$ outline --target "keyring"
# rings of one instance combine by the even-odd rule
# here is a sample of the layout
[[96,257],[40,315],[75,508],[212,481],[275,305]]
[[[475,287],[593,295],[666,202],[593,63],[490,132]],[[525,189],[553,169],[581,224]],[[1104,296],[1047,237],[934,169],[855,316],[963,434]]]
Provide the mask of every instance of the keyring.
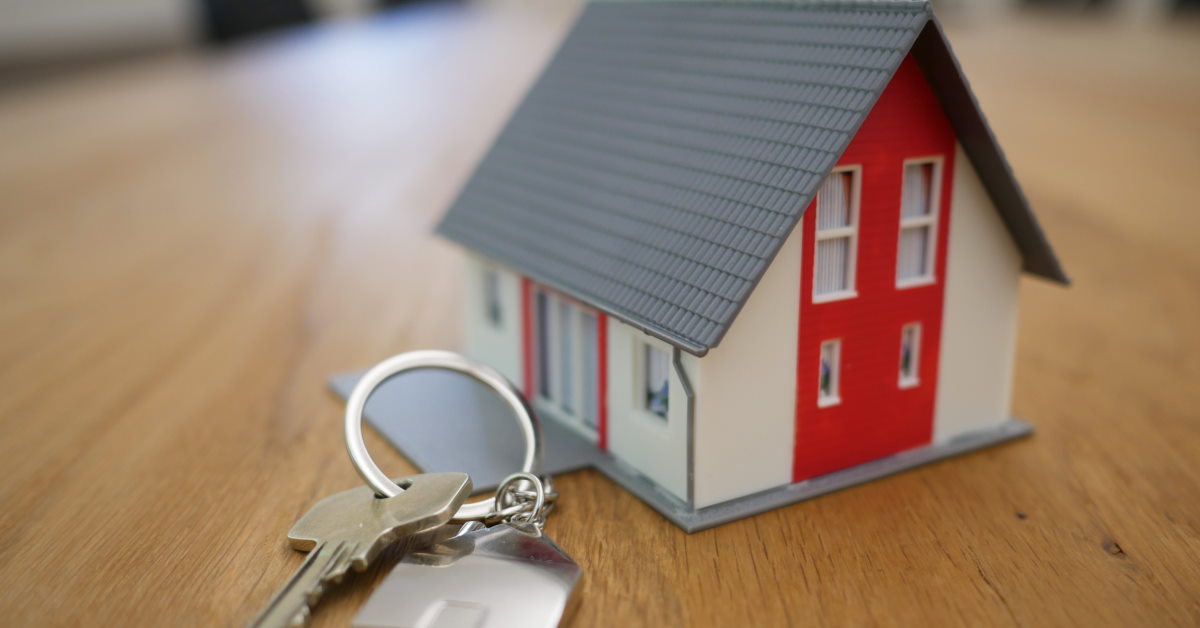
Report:
[[[512,383],[492,368],[476,363],[461,355],[447,351],[423,350],[404,353],[387,359],[372,368],[358,381],[348,399],[345,414],[345,434],[347,450],[354,466],[364,481],[379,495],[391,498],[405,491],[380,470],[367,451],[362,432],[362,416],[368,398],[379,385],[390,378],[410,370],[428,368],[447,370],[464,374],[486,385],[501,397],[517,417],[526,445],[521,472],[536,473],[542,463],[542,440],[540,424],[528,404]],[[454,519],[459,521],[484,519],[493,509],[493,498],[462,504]]]

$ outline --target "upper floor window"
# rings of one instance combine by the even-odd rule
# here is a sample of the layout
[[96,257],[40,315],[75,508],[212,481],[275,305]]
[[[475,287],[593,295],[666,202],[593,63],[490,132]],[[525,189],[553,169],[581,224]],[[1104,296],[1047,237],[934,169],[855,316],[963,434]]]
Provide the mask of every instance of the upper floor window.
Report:
[[498,270],[489,268],[484,271],[484,300],[485,314],[486,318],[491,325],[495,327],[500,327],[503,321],[503,311],[501,302],[500,276]]
[[905,163],[904,168],[897,263],[897,286],[902,287],[929,283],[934,280],[933,271],[936,246],[936,228],[941,169],[940,158]]
[[859,205],[859,168],[853,167],[833,171],[819,189],[817,200],[817,216],[813,290],[814,302],[827,301],[855,296],[855,270]]

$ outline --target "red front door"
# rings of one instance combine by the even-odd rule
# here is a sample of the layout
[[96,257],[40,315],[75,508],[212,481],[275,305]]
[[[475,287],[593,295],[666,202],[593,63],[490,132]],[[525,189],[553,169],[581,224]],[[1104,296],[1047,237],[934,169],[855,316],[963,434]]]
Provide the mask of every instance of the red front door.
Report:
[[904,61],[841,159],[835,173],[803,218],[803,252],[793,481],[800,481],[926,444],[931,440],[938,367],[946,257],[956,139],[954,132],[919,68],[910,57]]

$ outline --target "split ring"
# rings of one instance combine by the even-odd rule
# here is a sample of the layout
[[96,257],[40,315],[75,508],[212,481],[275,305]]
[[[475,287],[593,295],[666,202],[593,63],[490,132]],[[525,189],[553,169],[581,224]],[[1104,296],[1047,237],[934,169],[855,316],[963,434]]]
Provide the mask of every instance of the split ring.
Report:
[[[512,383],[494,369],[472,361],[461,355],[446,351],[424,350],[400,354],[383,361],[371,369],[358,381],[347,401],[344,426],[347,450],[354,466],[362,478],[378,495],[391,498],[405,491],[380,470],[367,451],[362,432],[362,416],[367,400],[375,389],[385,381],[406,371],[427,368],[440,369],[464,374],[486,385],[500,396],[517,417],[526,446],[521,472],[533,474],[539,470],[542,460],[542,441],[540,424],[528,404]],[[453,519],[460,521],[484,519],[492,511],[494,500],[490,498],[463,504]]]
[[[544,520],[547,497],[543,482],[534,474],[527,472],[517,472],[504,479],[498,488],[494,499],[495,503],[495,513],[507,515],[524,522],[531,523]],[[533,488],[533,504],[532,509],[527,509],[525,504],[510,504],[521,482],[530,484]]]

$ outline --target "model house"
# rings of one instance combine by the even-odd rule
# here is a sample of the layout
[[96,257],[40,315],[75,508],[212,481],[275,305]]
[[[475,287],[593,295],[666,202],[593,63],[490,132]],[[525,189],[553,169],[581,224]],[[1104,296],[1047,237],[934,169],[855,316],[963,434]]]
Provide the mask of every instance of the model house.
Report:
[[499,369],[523,388],[544,420],[557,422],[688,509],[701,510],[762,492],[779,491],[890,459],[910,465],[1028,432],[1010,414],[1020,273],[1067,282],[926,1],[828,2],[594,2],[589,4],[437,228],[470,252],[466,305],[468,352]]

